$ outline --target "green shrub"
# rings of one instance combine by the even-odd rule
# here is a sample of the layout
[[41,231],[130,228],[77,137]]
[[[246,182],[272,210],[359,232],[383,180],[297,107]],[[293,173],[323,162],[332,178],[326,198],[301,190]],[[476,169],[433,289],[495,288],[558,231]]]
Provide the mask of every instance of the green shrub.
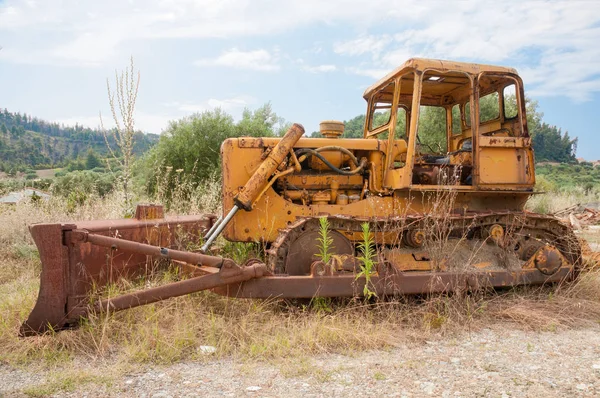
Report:
[[94,193],[101,197],[103,197],[113,190],[115,185],[116,177],[113,173],[97,173],[87,170],[85,171],[76,171],[68,173],[61,177],[56,178],[51,188],[53,194],[60,195],[68,198],[71,193],[79,194],[78,193],[88,195]]

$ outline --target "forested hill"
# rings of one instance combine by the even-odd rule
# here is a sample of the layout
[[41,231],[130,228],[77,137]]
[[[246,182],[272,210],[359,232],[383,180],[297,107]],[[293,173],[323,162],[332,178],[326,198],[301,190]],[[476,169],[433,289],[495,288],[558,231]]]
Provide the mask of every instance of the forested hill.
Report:
[[[45,121],[25,114],[15,113],[0,109],[0,171],[6,171],[13,169],[33,168],[38,169],[60,167],[79,157],[84,157],[90,148],[99,154],[106,154],[108,150],[105,141],[103,133],[98,130],[85,127],[76,124],[74,127]],[[146,151],[158,141],[159,136],[155,134],[145,134],[136,132],[134,151],[137,155]],[[113,138],[109,133],[109,143],[113,149],[117,149]]]

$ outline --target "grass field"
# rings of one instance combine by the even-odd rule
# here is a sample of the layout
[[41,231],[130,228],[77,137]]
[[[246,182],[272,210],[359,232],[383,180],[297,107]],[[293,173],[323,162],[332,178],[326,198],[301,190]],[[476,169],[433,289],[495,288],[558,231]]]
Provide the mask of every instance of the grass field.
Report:
[[36,170],[36,175],[37,173],[38,178],[52,178],[54,177],[56,172],[60,170],[61,169],[44,169],[40,170]]

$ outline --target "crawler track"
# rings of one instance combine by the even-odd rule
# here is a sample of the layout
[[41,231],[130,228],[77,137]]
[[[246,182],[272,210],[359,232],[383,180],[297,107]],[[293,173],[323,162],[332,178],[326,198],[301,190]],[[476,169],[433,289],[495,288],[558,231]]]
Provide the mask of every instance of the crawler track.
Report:
[[[328,216],[330,230],[337,231],[349,237],[352,244],[361,243],[356,238],[361,230],[361,223],[369,222],[370,231],[375,232],[378,248],[391,247],[407,247],[405,236],[416,230],[424,231],[426,242],[434,243],[441,239],[459,239],[471,241],[491,240],[489,229],[500,224],[505,234],[494,243],[508,254],[518,258],[524,263],[542,246],[549,245],[556,248],[568,261],[572,267],[579,267],[581,263],[581,245],[570,227],[551,216],[525,212],[490,212],[459,215],[448,215],[443,217],[413,216],[383,219],[361,218],[352,218],[336,216]],[[319,229],[318,217],[301,218],[281,231],[278,237],[267,252],[269,268],[276,274],[288,274],[294,260],[288,257],[288,252],[291,246],[302,234]]]

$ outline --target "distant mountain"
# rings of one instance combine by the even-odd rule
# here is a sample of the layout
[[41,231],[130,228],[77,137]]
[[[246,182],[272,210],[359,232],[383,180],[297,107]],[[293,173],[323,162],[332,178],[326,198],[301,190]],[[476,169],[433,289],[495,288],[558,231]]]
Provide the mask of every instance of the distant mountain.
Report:
[[[40,169],[45,168],[60,167],[79,157],[84,157],[90,148],[102,156],[108,153],[103,133],[99,130],[87,128],[76,124],[74,127],[45,121],[25,114],[15,113],[0,109],[0,170],[6,170],[12,168],[31,168]],[[134,154],[143,154],[158,141],[160,135],[138,132],[135,136]],[[109,143],[115,151],[117,147],[113,137],[109,133]]]

